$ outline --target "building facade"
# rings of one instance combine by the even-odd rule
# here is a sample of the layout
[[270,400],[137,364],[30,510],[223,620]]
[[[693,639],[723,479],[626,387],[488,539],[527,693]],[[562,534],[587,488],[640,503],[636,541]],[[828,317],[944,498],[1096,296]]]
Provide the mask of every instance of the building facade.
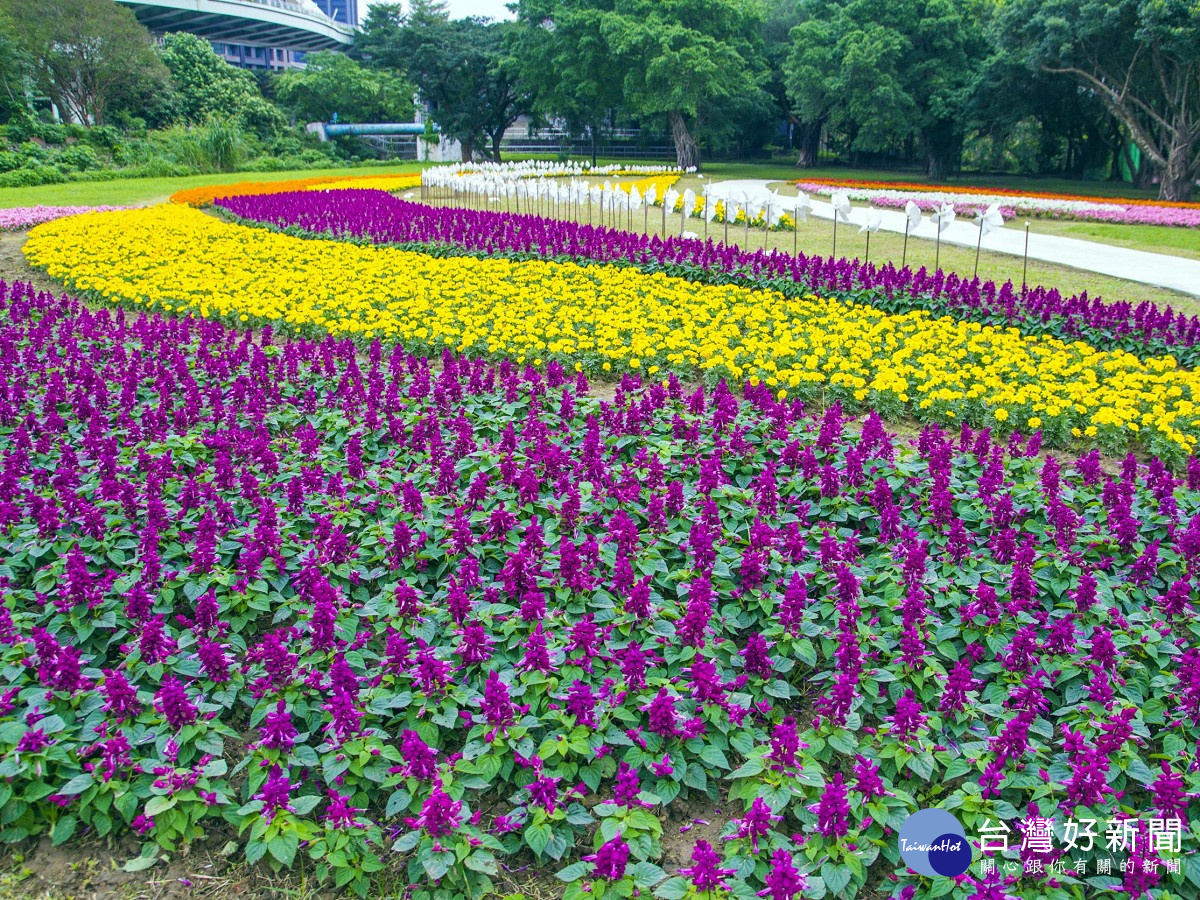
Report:
[[305,53],[321,50],[345,50],[351,45],[358,18],[358,0],[233,0],[117,0],[131,9],[140,22],[153,34],[160,35],[172,32],[189,32],[209,40],[218,54],[231,64],[252,69],[285,69],[304,65]]
[[330,18],[337,22],[357,27],[360,23],[358,5],[358,0],[314,0],[317,6]]

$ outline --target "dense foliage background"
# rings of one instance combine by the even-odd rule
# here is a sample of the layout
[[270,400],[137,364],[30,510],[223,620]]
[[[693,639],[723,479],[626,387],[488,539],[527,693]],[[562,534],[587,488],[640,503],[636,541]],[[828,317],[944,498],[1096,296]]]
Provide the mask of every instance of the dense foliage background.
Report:
[[[310,164],[367,155],[363,144],[306,145],[301,125],[310,121],[410,121],[416,91],[446,136],[459,140],[469,155],[500,157],[502,134],[523,114],[597,150],[620,129],[639,128],[645,140],[674,145],[678,164],[689,167],[708,159],[791,155],[801,167],[836,160],[859,166],[920,169],[939,181],[964,170],[1131,181],[1174,201],[1192,197],[1200,165],[1200,10],[1182,0],[1123,0],[1089,3],[969,0],[518,0],[516,21],[453,20],[439,2],[373,4],[350,54],[310,54],[305,70],[256,74],[231,67],[198,37],[171,34],[158,43],[114,0],[55,0],[38,5],[0,0],[0,120],[18,123],[9,143],[23,145],[0,179],[24,185],[66,180],[96,168],[205,171]],[[116,154],[113,137],[85,142],[100,154],[98,161],[25,147],[29,120],[53,121],[55,109],[64,120],[117,128],[125,141],[139,142],[147,131],[166,134]],[[229,133],[205,133],[216,116]],[[54,135],[32,134],[49,145]]]

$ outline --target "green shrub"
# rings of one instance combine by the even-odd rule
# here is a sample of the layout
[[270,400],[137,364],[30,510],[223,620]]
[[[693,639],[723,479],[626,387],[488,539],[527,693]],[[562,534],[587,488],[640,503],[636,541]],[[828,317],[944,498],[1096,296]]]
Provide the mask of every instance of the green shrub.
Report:
[[18,169],[7,173],[0,174],[0,187],[29,187],[66,182],[70,180],[69,175],[55,166],[38,166]]
[[68,147],[58,154],[54,161],[57,166],[68,171],[87,171],[100,167],[100,161],[94,149],[81,143]]

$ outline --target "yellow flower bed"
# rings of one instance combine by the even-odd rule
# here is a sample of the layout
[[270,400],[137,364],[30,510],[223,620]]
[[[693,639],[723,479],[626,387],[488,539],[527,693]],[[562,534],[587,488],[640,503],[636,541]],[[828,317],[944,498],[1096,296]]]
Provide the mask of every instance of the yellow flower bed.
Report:
[[621,182],[616,185],[629,194],[635,185],[643,199],[653,186],[657,198],[656,205],[661,205],[666,192],[680,179],[679,173],[667,173],[643,178],[627,182]]
[[462,352],[510,355],[521,362],[554,357],[601,371],[675,371],[760,379],[780,392],[851,399],[896,414],[907,411],[948,422],[967,420],[1043,428],[1052,434],[1082,433],[1115,444],[1131,434],[1156,452],[1192,450],[1200,433],[1200,374],[1181,370],[1171,356],[1142,362],[1132,355],[925,314],[889,315],[873,308],[813,297],[802,303],[775,292],[736,286],[707,286],[631,268],[496,259],[438,258],[391,248],[304,239],[228,224],[184,206],[168,205],[61,219],[33,229],[24,249],[31,263],[80,291],[138,307],[330,332],[336,335],[404,341],[416,349],[448,346]]
[[221,185],[204,186],[178,191],[170,197],[172,203],[200,208],[208,206],[217,198],[239,196],[269,194],[334,187],[343,188],[374,188],[389,191],[404,190],[420,186],[420,173],[406,174],[381,174],[361,176],[325,176],[277,181],[252,181]]
[[412,174],[380,175],[353,177],[341,177],[308,186],[303,190],[352,189],[373,189],[394,192],[419,188],[421,184],[421,178],[419,173]]

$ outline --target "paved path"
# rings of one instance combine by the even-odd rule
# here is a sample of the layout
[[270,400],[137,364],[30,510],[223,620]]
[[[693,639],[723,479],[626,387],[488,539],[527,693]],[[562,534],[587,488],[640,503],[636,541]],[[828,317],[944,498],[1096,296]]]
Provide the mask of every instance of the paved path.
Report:
[[[1035,259],[1200,296],[1200,260],[1117,247],[1097,242],[1030,232],[1028,257]],[[708,190],[714,198],[763,202],[769,194],[768,181],[745,179],[710,183]],[[984,237],[982,245],[986,250],[1020,256],[1024,254],[1025,228],[1007,227]],[[978,239],[978,228],[972,218],[953,221],[941,235],[942,242],[974,248]],[[905,228],[905,215],[901,211],[881,209],[882,229],[903,234]],[[833,220],[833,205],[813,195],[811,216]],[[922,223],[910,234],[933,241],[936,235],[936,225],[923,215]],[[858,228],[865,220],[867,207],[858,202],[851,214],[851,227]],[[785,209],[793,210],[797,197],[781,196]]]

